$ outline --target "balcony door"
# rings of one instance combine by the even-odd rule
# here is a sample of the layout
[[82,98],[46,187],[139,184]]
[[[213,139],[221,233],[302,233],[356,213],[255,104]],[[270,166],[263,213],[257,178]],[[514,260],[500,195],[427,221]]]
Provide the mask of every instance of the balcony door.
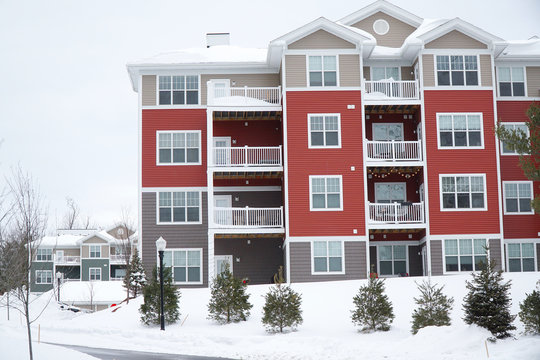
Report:
[[216,255],[214,256],[215,266],[215,275],[217,276],[221,274],[221,273],[225,271],[227,265],[229,266],[229,270],[232,274],[233,272],[233,256],[231,255]]
[[[229,209],[232,208],[232,195],[214,195],[214,206],[215,210],[214,223],[221,225],[233,225],[232,220],[232,210]],[[228,209],[222,209],[226,207]]]
[[404,138],[403,133],[403,123],[373,123],[372,128],[373,136],[373,140],[378,141],[392,141],[390,140],[399,141],[403,141]]
[[231,164],[231,137],[213,137],[214,161],[214,165],[227,165]]
[[65,262],[64,261],[64,250],[56,250],[56,262],[61,263]]
[[375,183],[375,203],[387,203],[402,202],[406,201],[406,182],[394,182],[392,183]]
[[231,96],[230,93],[230,80],[228,79],[214,79],[210,81],[213,83],[214,93],[214,98],[219,98]]

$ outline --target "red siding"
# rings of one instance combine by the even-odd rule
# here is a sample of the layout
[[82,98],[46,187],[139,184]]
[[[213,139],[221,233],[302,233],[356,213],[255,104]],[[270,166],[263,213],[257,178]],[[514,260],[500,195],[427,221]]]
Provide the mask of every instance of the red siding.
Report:
[[[289,227],[291,236],[353,236],[353,229],[358,229],[358,235],[365,235],[363,178],[362,163],[362,127],[360,91],[308,91],[304,92],[287,92],[288,167],[288,183],[290,222]],[[310,211],[309,175],[342,175],[343,183],[343,211]],[[341,113],[341,149],[308,149],[308,113]],[[346,109],[349,104],[354,104],[356,109]],[[355,171],[351,171],[351,166],[355,166]]]
[[[493,93],[489,90],[438,91],[425,91],[425,110],[428,180],[430,215],[430,234],[470,234],[479,233],[483,234],[500,233],[496,158],[494,127],[494,116]],[[483,112],[484,149],[458,150],[449,149],[439,150],[437,146],[437,125],[436,114],[443,112]],[[440,211],[440,197],[439,174],[486,174],[487,211]]]
[[[282,145],[282,125],[281,121],[262,121],[218,121],[214,122],[213,136],[217,137],[222,136],[230,136],[232,140],[236,140],[236,144],[230,144],[233,146],[277,146]],[[246,122],[248,126],[244,126]]]
[[[161,109],[157,110],[142,110],[142,187],[163,187],[206,186],[206,113],[206,109]],[[201,165],[156,166],[156,132],[159,130],[201,130]]]

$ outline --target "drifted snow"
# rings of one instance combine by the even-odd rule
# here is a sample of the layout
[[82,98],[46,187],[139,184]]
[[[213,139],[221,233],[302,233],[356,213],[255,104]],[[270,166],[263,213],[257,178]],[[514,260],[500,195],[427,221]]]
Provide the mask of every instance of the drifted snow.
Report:
[[213,98],[212,102],[212,106],[255,106],[253,107],[262,106],[278,106],[280,105],[270,103],[263,100],[260,100],[255,98],[239,96],[230,96],[226,97]]

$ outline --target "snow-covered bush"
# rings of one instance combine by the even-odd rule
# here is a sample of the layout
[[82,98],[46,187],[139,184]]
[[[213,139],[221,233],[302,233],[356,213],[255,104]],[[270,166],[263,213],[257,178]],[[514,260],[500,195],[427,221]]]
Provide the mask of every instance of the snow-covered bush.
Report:
[[[145,325],[160,324],[160,282],[157,273],[157,267],[154,267],[150,282],[142,288],[144,301],[139,310],[141,314],[141,320]],[[170,324],[177,322],[180,316],[179,307],[179,300],[181,296],[180,292],[173,284],[171,268],[165,266],[163,270],[164,284],[164,308],[165,322]]]
[[523,302],[519,304],[520,308],[519,317],[521,321],[525,327],[525,333],[536,335],[540,335],[540,281],[539,281],[536,289],[530,294],[526,294],[526,297]]
[[393,307],[386,294],[384,294],[385,289],[383,280],[377,278],[371,277],[366,285],[360,287],[358,294],[353,299],[355,308],[352,312],[352,321],[355,325],[362,326],[361,331],[367,332],[374,331],[388,331],[394,318]]
[[444,286],[439,287],[429,281],[424,281],[416,286],[422,295],[418,298],[414,298],[415,302],[419,307],[413,311],[412,318],[412,333],[416,334],[419,329],[429,326],[447,326],[451,325],[449,314],[454,302],[453,298],[445,296],[442,292]]

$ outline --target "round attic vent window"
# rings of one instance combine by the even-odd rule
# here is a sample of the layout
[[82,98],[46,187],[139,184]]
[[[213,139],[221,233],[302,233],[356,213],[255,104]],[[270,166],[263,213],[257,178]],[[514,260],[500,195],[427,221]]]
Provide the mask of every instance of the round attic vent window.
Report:
[[373,24],[373,29],[377,35],[384,35],[388,33],[390,27],[388,22],[386,20],[382,19],[377,19]]

